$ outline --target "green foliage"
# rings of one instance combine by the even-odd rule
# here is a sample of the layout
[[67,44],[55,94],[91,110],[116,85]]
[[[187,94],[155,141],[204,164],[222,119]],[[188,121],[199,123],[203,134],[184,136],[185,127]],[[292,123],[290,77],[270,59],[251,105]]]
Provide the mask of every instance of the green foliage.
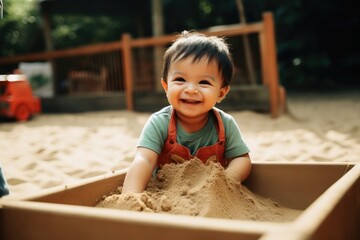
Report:
[[336,89],[350,87],[360,87],[359,81],[360,75],[358,70],[360,65],[359,35],[354,33],[359,32],[360,19],[355,2],[345,2],[338,0],[319,0],[315,1],[297,0],[289,1],[275,0],[269,1],[261,0],[255,1],[245,0],[245,7],[249,16],[255,19],[260,19],[260,14],[265,11],[269,11],[273,12],[276,26],[276,33],[277,53],[279,66],[280,80],[287,88],[298,89]]
[[213,26],[218,25],[222,25],[238,23],[239,19],[237,11],[236,4],[235,0],[220,1],[218,0],[202,0],[184,1],[164,0],[164,9],[165,29],[167,33],[180,32],[186,29],[204,29]]
[[56,14],[52,19],[53,23],[52,36],[54,47],[56,49],[60,49],[73,47],[80,46],[85,44],[89,44],[101,42],[115,41],[120,39],[121,30],[126,24],[130,19],[126,19],[122,21],[118,18],[109,16],[101,16],[65,15],[60,15]]
[[37,7],[37,0],[3,0],[4,12],[4,16],[2,20],[0,20],[0,47],[0,56],[8,56],[17,54],[22,53],[26,53],[32,51],[38,39],[36,34],[42,32],[39,32],[40,28],[39,29],[40,18],[39,11]]

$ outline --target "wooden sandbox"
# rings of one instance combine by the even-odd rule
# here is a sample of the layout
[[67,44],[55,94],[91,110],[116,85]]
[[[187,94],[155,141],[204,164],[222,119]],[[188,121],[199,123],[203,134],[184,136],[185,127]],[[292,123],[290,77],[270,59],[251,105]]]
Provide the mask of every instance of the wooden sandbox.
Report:
[[232,220],[153,213],[148,213],[98,208],[94,207],[104,195],[109,194],[122,184],[125,176],[126,170],[92,178],[75,184],[58,187],[43,191],[35,196],[25,196],[21,199],[14,199],[7,197],[0,200],[0,239],[106,239],[227,239],[259,239],[263,240],[274,239],[360,239],[360,164],[342,163],[260,163],[253,163],[253,168],[251,174],[244,184],[253,192],[263,197],[270,198],[287,207],[302,210],[301,215],[292,222],[280,223]]

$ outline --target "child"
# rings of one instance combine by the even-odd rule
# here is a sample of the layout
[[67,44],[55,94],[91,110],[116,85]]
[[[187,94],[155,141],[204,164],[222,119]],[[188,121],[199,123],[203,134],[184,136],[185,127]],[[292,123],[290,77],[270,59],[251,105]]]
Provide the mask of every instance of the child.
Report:
[[208,161],[217,161],[224,167],[227,175],[241,182],[247,178],[251,169],[251,164],[248,148],[243,141],[238,127],[233,117],[218,109],[214,108],[215,104],[221,102],[230,90],[230,83],[233,73],[233,65],[227,45],[222,38],[210,37],[197,33],[184,31],[167,51],[164,56],[164,62],[161,83],[166,93],[170,105],[151,115],[144,127],[140,136],[135,157],[125,177],[122,193],[133,192],[142,192],[146,187],[155,169],[160,168],[167,163],[177,163],[197,157],[204,163]]

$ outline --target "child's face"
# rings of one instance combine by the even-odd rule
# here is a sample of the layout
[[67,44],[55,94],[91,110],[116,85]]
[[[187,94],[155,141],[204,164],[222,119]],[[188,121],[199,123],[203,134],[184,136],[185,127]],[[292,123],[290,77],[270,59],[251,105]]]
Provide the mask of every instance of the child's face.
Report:
[[210,62],[205,58],[200,59],[199,61],[193,62],[193,58],[191,56],[176,62],[173,62],[170,67],[167,78],[167,84],[163,79],[162,82],[163,87],[167,94],[168,101],[179,114],[189,117],[196,117],[205,114],[214,107],[217,102],[222,100],[228,92],[230,88],[229,86],[223,87],[223,80],[219,71],[217,63],[214,60]]

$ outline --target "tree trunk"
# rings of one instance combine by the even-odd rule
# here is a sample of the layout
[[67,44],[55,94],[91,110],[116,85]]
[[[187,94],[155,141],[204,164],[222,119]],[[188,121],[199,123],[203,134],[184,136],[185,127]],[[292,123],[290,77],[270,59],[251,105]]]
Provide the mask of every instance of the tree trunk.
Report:
[[[154,37],[163,35],[164,34],[163,23],[163,15],[162,0],[152,0],[152,23],[153,35]],[[159,46],[155,46],[154,49],[154,61],[155,85],[155,89],[158,90],[162,90],[161,82],[162,66],[162,62],[164,51],[165,53],[164,47]]]
[[[253,62],[252,52],[251,51],[249,39],[247,34],[244,34],[242,40],[243,38],[244,51],[245,53],[246,65],[250,84],[256,84],[256,79],[254,67]],[[236,4],[238,9],[240,23],[246,24],[246,19],[244,7],[242,1],[243,0],[236,0]]]

